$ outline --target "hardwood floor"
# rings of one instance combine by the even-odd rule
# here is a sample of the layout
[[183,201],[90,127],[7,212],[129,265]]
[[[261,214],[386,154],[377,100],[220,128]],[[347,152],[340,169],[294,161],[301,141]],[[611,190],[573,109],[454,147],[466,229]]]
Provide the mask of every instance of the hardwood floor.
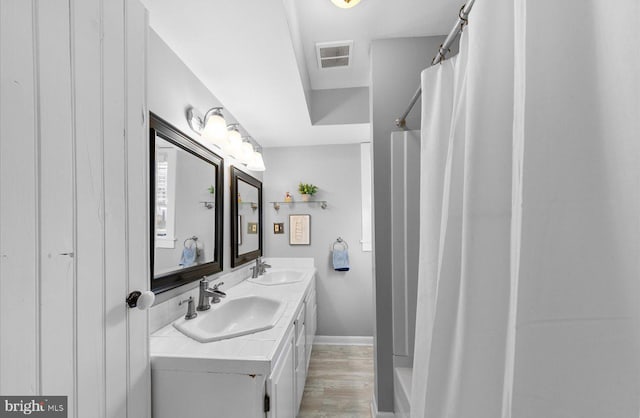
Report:
[[369,346],[346,346],[314,345],[312,354],[302,402],[298,418],[370,418],[370,403],[372,398],[374,382],[373,357],[373,348]]

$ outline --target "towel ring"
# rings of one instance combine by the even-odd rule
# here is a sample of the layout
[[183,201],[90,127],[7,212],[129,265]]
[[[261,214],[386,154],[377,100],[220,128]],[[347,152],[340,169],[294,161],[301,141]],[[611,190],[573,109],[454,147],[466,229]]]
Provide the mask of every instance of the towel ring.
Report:
[[[183,244],[184,248],[195,248],[196,256],[196,258],[200,257],[200,255],[201,249],[197,246],[198,237],[194,235],[194,236],[191,237],[184,240]],[[193,243],[189,246],[187,246],[187,244],[190,240]]]
[[[197,242],[198,238],[197,236],[193,236],[184,240],[183,245],[186,248],[191,248],[194,246],[197,248]],[[192,241],[192,245],[191,245],[188,247],[187,247],[187,243],[190,241]]]
[[349,247],[347,242],[340,237],[338,237],[336,241],[333,244],[331,248],[332,251],[335,250],[335,246],[338,245],[342,245],[343,249],[344,250],[348,250]]

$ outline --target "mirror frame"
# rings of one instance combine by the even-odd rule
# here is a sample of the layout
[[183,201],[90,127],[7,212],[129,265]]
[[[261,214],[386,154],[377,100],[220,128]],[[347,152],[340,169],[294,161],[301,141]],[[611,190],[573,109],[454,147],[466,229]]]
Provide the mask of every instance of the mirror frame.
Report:
[[[231,267],[236,267],[256,259],[263,255],[263,228],[264,230],[263,220],[262,182],[239,169],[233,166],[230,167],[231,189],[231,214],[230,218],[231,230]],[[237,223],[238,213],[238,201],[237,197],[238,191],[238,180],[242,180],[250,185],[255,186],[258,190],[258,220],[259,224],[258,239],[258,249],[244,254],[238,254],[238,227]]]
[[[151,245],[150,258],[150,289],[156,294],[162,293],[200,279],[204,276],[215,274],[223,270],[223,229],[224,159],[188,136],[155,114],[150,112],[149,120],[150,166],[150,178],[149,182],[150,196],[150,241]],[[216,191],[214,199],[215,209],[215,215],[214,224],[216,229],[214,238],[215,246],[213,261],[189,267],[164,274],[155,279],[154,274],[155,242],[155,194],[156,190],[155,175],[155,152],[156,134],[179,148],[213,165],[216,176]]]

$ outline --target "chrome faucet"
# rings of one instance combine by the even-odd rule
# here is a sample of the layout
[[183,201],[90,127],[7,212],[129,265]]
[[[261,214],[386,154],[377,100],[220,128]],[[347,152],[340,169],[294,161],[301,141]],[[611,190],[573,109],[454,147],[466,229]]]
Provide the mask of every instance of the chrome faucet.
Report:
[[209,297],[211,297],[211,303],[219,303],[221,298],[226,297],[226,293],[220,290],[218,290],[219,286],[225,284],[222,282],[215,284],[213,288],[208,288],[209,283],[204,276],[199,283],[199,302],[197,308],[198,311],[204,311],[210,309]]
[[188,307],[186,315],[185,314],[185,319],[189,320],[194,318],[198,316],[195,310],[193,296],[191,296],[187,299],[182,301],[180,301],[178,305],[181,305],[188,302]]
[[269,268],[272,266],[265,262],[264,263],[260,257],[259,256],[256,260],[256,265],[253,267],[251,267],[252,273],[252,278],[256,278],[261,275],[265,274],[267,268]]

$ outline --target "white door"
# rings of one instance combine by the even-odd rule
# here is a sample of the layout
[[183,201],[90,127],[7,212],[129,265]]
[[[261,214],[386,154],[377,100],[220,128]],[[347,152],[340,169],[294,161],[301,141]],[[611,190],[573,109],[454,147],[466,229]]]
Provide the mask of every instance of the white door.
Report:
[[295,418],[295,413],[296,409],[294,405],[295,393],[296,389],[294,383],[294,331],[295,327],[291,327],[285,339],[286,343],[273,369],[272,373],[267,382],[267,392],[270,397],[270,406],[268,414],[268,418]]
[[130,291],[149,288],[146,98],[146,11],[138,0],[0,0],[0,394],[32,396],[68,395],[68,417],[150,417],[150,405],[147,312],[129,309],[123,302]]

